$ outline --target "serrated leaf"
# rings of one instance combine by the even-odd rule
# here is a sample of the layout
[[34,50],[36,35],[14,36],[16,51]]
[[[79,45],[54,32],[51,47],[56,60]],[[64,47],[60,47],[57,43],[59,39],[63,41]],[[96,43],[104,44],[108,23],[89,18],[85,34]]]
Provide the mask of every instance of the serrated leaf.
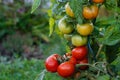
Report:
[[45,72],[46,74],[46,69],[44,69],[38,76],[35,80],[44,80]]
[[82,14],[83,4],[84,0],[70,0],[70,7],[72,8],[74,15],[75,13],[75,18],[76,18],[79,24],[81,24],[83,21],[82,22],[83,18]]
[[96,79],[99,80],[110,80],[110,76],[108,75],[102,75],[104,76],[100,76]]
[[111,18],[104,19],[103,17],[102,19],[97,21],[95,24],[95,26],[100,27],[108,26],[115,23],[116,21],[116,20],[110,17]]
[[117,58],[111,63],[112,66],[113,64],[115,68],[114,68],[117,73],[120,73],[120,53]]
[[119,41],[120,43],[120,33],[119,29],[115,29],[115,26],[109,26],[106,30],[105,34],[104,32],[104,37],[103,38],[99,38],[98,41],[103,44],[105,45],[109,45],[109,46],[117,44]]
[[116,1],[118,0],[106,0],[104,4],[107,9],[114,9],[116,5]]
[[41,0],[34,0],[33,2],[32,9],[31,13],[32,13],[40,6]]
[[53,32],[54,28],[55,20],[52,18],[50,18],[49,21],[49,29],[50,33],[49,31],[49,36],[51,36]]

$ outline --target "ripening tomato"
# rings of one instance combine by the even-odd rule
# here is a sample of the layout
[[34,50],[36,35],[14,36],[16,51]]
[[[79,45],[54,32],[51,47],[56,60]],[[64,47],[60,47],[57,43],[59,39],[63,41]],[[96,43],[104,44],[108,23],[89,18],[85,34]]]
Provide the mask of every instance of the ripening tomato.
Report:
[[65,78],[70,77],[72,76],[75,70],[75,67],[72,63],[68,62],[63,62],[65,63],[61,63],[58,67],[57,71],[59,75]]
[[77,47],[72,50],[72,56],[78,60],[80,60],[84,59],[87,55],[88,50],[86,46],[79,46],[81,47]]
[[97,5],[93,5],[89,6],[84,6],[83,8],[83,12],[82,13],[85,19],[93,19],[97,17],[99,10]]
[[69,15],[69,16],[74,18],[74,14],[71,8],[70,7],[69,3],[68,2],[65,6],[65,10],[67,15]]
[[77,28],[77,32],[81,35],[86,36],[90,35],[92,33],[93,29],[94,28],[92,24],[88,23],[84,24],[80,24],[82,25],[78,24],[77,23],[77,27],[75,28]]
[[105,1],[103,0],[92,0],[93,2],[98,3],[103,3]]
[[75,65],[77,64],[77,62],[76,58],[72,57],[71,57],[69,61],[71,63]]
[[73,30],[73,25],[66,22],[67,17],[63,17],[63,18],[59,20],[58,25],[59,30],[64,34],[68,34],[72,32]]
[[88,66],[83,64],[88,64],[88,59],[86,58],[82,59],[84,60],[80,60],[76,63],[81,64],[82,64],[84,65],[79,67],[81,68],[79,69],[84,70],[88,68]]
[[85,36],[77,35],[73,35],[71,39],[73,45],[79,47],[77,46],[81,46],[86,45],[87,41],[87,37]]
[[58,54],[54,54],[50,56],[46,59],[45,64],[45,66],[47,70],[47,71],[52,72],[56,72],[59,65],[59,61],[58,63],[57,58],[59,55]]

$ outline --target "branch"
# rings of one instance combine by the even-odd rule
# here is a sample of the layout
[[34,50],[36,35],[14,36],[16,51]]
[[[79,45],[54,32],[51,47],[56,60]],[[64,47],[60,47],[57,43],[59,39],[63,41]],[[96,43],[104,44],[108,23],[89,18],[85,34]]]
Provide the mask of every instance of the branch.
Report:
[[103,47],[103,44],[100,44],[99,47],[98,51],[96,55],[96,59],[98,57]]
[[77,64],[76,67],[85,66],[89,66],[94,68],[97,69],[97,70],[102,72],[106,74],[106,72],[95,66],[96,63],[92,65],[90,64]]

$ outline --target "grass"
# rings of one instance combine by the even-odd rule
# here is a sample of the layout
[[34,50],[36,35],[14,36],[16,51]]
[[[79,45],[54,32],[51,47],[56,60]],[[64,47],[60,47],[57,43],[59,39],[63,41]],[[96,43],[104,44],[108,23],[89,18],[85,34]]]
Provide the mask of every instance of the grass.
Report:
[[[45,69],[44,66],[44,60],[30,59],[32,60],[23,59],[25,60],[17,59],[13,60],[15,61],[10,61],[4,62],[3,60],[0,64],[0,80],[40,80],[40,76],[39,74]],[[56,73],[51,74],[53,73],[46,72],[46,73],[43,80],[55,80],[53,79],[59,80],[63,80],[59,77],[58,76]]]

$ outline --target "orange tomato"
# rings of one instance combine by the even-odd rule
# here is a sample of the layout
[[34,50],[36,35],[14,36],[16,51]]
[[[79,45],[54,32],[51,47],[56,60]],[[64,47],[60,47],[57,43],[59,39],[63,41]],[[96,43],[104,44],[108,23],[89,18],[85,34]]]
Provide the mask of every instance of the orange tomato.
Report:
[[87,19],[93,19],[97,17],[99,10],[97,5],[93,5],[91,6],[84,6],[83,9],[83,13],[82,13],[84,18]]
[[92,0],[93,2],[98,3],[103,3],[105,1],[103,0]]

